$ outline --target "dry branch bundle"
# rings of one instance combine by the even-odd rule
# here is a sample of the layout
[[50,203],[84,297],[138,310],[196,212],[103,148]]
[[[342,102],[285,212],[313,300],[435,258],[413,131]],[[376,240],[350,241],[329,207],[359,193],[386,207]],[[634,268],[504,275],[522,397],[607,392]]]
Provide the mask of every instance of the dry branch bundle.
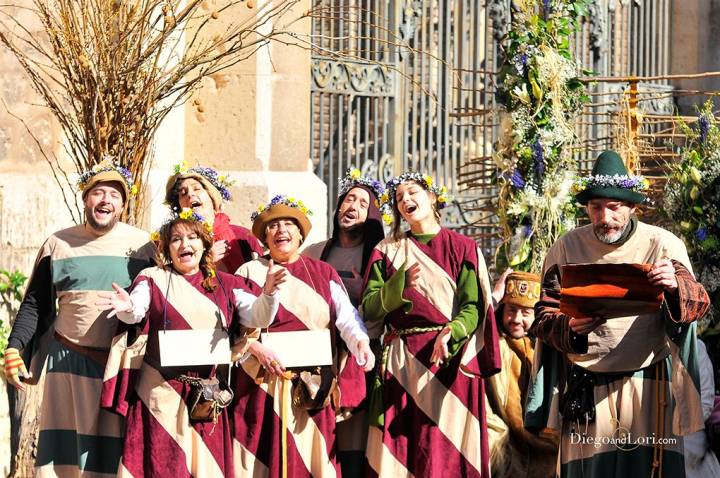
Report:
[[[32,0],[27,2],[0,6],[0,40],[16,57],[43,101],[60,124],[65,136],[64,147],[76,173],[90,168],[109,156],[132,173],[134,182],[139,186],[139,195],[131,206],[130,218],[140,221],[143,188],[149,167],[153,137],[164,118],[176,106],[186,101],[203,79],[248,58],[271,40],[283,41],[283,37],[295,22],[307,16],[307,12],[290,12],[301,0],[268,0],[260,2],[232,0],[215,1],[207,0]],[[70,184],[71,173],[54,154],[42,151],[61,187]],[[78,223],[82,216],[74,203],[65,201],[73,217]]]

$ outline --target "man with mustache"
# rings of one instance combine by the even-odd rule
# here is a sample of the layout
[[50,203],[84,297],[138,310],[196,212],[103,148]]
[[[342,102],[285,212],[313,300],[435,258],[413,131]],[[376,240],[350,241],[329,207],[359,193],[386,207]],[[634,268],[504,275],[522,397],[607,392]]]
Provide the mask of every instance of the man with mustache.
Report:
[[[636,207],[645,200],[646,180],[629,174],[622,159],[615,151],[604,151],[597,159],[590,176],[578,180],[575,190],[577,202],[586,206],[590,224],[573,230],[559,238],[547,253],[543,269],[541,298],[535,307],[536,319],[531,331],[540,340],[536,347],[533,379],[529,390],[525,426],[536,430],[557,429],[561,434],[557,475],[561,477],[650,476],[685,476],[682,437],[703,428],[696,340],[696,322],[709,308],[708,294],[694,278],[686,249],[681,240],[666,230],[640,222],[635,215]],[[651,264],[645,287],[655,286],[662,297],[661,307],[652,311],[636,309],[625,316],[608,318],[599,313],[592,317],[573,317],[560,312],[562,266],[568,264],[623,264]],[[628,294],[635,286],[628,285]]]
[[40,427],[36,460],[36,476],[77,476],[81,474],[116,474],[122,448],[122,422],[120,416],[100,409],[100,397],[106,360],[118,323],[115,317],[110,318],[96,304],[100,291],[113,291],[113,282],[128,288],[137,273],[151,264],[155,251],[148,233],[119,221],[129,199],[136,192],[129,170],[105,161],[80,176],[78,183],[84,205],[85,223],[53,233],[40,248],[30,281],[13,326],[5,353],[5,374],[9,383],[20,389],[26,388],[23,382],[36,383],[47,361],[45,381],[40,416]]
[[534,307],[540,296],[540,277],[536,274],[508,269],[499,279],[493,292],[493,300],[498,304],[496,308],[496,320],[500,334],[499,347],[502,367],[500,372],[486,379],[487,418],[491,461],[491,475],[496,478],[512,477],[547,478],[555,476],[558,436],[553,433],[536,435],[524,429],[524,406],[533,363],[535,338],[528,334],[534,320]]
[[[382,218],[378,205],[384,189],[380,182],[362,175],[358,169],[349,169],[339,183],[339,195],[333,219],[333,233],[330,239],[310,246],[304,250],[303,254],[329,263],[338,273],[354,306],[358,307],[363,291],[363,279],[370,255],[375,246],[384,238]],[[339,423],[337,427],[338,457],[341,464],[343,476],[349,477],[364,476],[363,468],[368,425],[365,410],[356,413],[350,418]],[[368,329],[368,333],[372,339],[379,339],[380,331]],[[379,350],[378,340],[373,340],[374,350]]]

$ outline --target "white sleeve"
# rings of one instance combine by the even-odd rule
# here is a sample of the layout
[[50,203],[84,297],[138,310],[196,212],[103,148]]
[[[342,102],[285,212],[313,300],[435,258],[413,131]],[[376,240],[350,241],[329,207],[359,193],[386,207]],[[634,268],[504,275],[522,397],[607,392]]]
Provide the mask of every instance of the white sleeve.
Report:
[[130,297],[132,304],[132,311],[120,311],[116,314],[119,320],[128,324],[135,324],[141,322],[145,316],[150,304],[150,290],[148,281],[144,280],[136,284],[136,285],[130,293]]
[[340,333],[341,337],[354,357],[358,355],[358,346],[360,342],[364,340],[369,342],[369,338],[367,333],[367,329],[358,312],[352,304],[343,286],[331,280],[330,285],[331,297],[336,310],[336,326]]
[[279,299],[277,291],[274,295],[267,295],[263,293],[258,297],[241,289],[233,289],[233,293],[235,300],[235,304],[238,309],[241,323],[244,326],[250,328],[266,328],[272,323],[279,308]]

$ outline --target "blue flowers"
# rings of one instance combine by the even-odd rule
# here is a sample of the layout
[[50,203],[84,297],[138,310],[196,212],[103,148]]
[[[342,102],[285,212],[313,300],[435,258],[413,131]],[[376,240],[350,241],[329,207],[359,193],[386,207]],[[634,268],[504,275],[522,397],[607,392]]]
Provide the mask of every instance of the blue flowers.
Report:
[[524,188],[526,183],[525,182],[519,170],[515,169],[509,179],[511,185],[516,189],[520,189]]
[[290,207],[299,209],[304,215],[309,216],[314,213],[306,207],[302,200],[299,200],[293,197],[289,197],[283,194],[278,194],[273,197],[268,204],[262,204],[251,214],[251,221],[255,221],[260,215],[274,206],[279,205],[284,205]]
[[545,171],[545,165],[543,147],[538,138],[532,146],[532,154],[534,162],[535,167],[535,171],[538,177],[542,177]]
[[700,144],[704,144],[707,139],[710,127],[710,120],[704,115],[700,115],[698,122],[699,140]]
[[370,188],[378,199],[382,197],[385,188],[380,181],[361,175],[361,171],[356,168],[348,168],[344,177],[339,180],[338,184],[339,196],[345,194],[358,185],[362,185]]
[[707,229],[704,227],[699,227],[695,234],[696,238],[700,241],[704,241],[707,237]]

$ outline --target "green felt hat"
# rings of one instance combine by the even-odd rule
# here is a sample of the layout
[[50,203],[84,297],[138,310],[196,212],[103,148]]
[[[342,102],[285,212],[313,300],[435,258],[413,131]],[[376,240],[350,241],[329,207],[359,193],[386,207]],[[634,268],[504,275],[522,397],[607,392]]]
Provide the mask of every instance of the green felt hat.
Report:
[[619,154],[611,150],[606,150],[597,157],[590,177],[580,179],[576,199],[580,204],[585,205],[592,199],[602,198],[622,200],[634,204],[639,204],[645,201],[646,197],[643,193],[639,192],[647,187],[647,182],[640,176],[630,176],[624,163]]

